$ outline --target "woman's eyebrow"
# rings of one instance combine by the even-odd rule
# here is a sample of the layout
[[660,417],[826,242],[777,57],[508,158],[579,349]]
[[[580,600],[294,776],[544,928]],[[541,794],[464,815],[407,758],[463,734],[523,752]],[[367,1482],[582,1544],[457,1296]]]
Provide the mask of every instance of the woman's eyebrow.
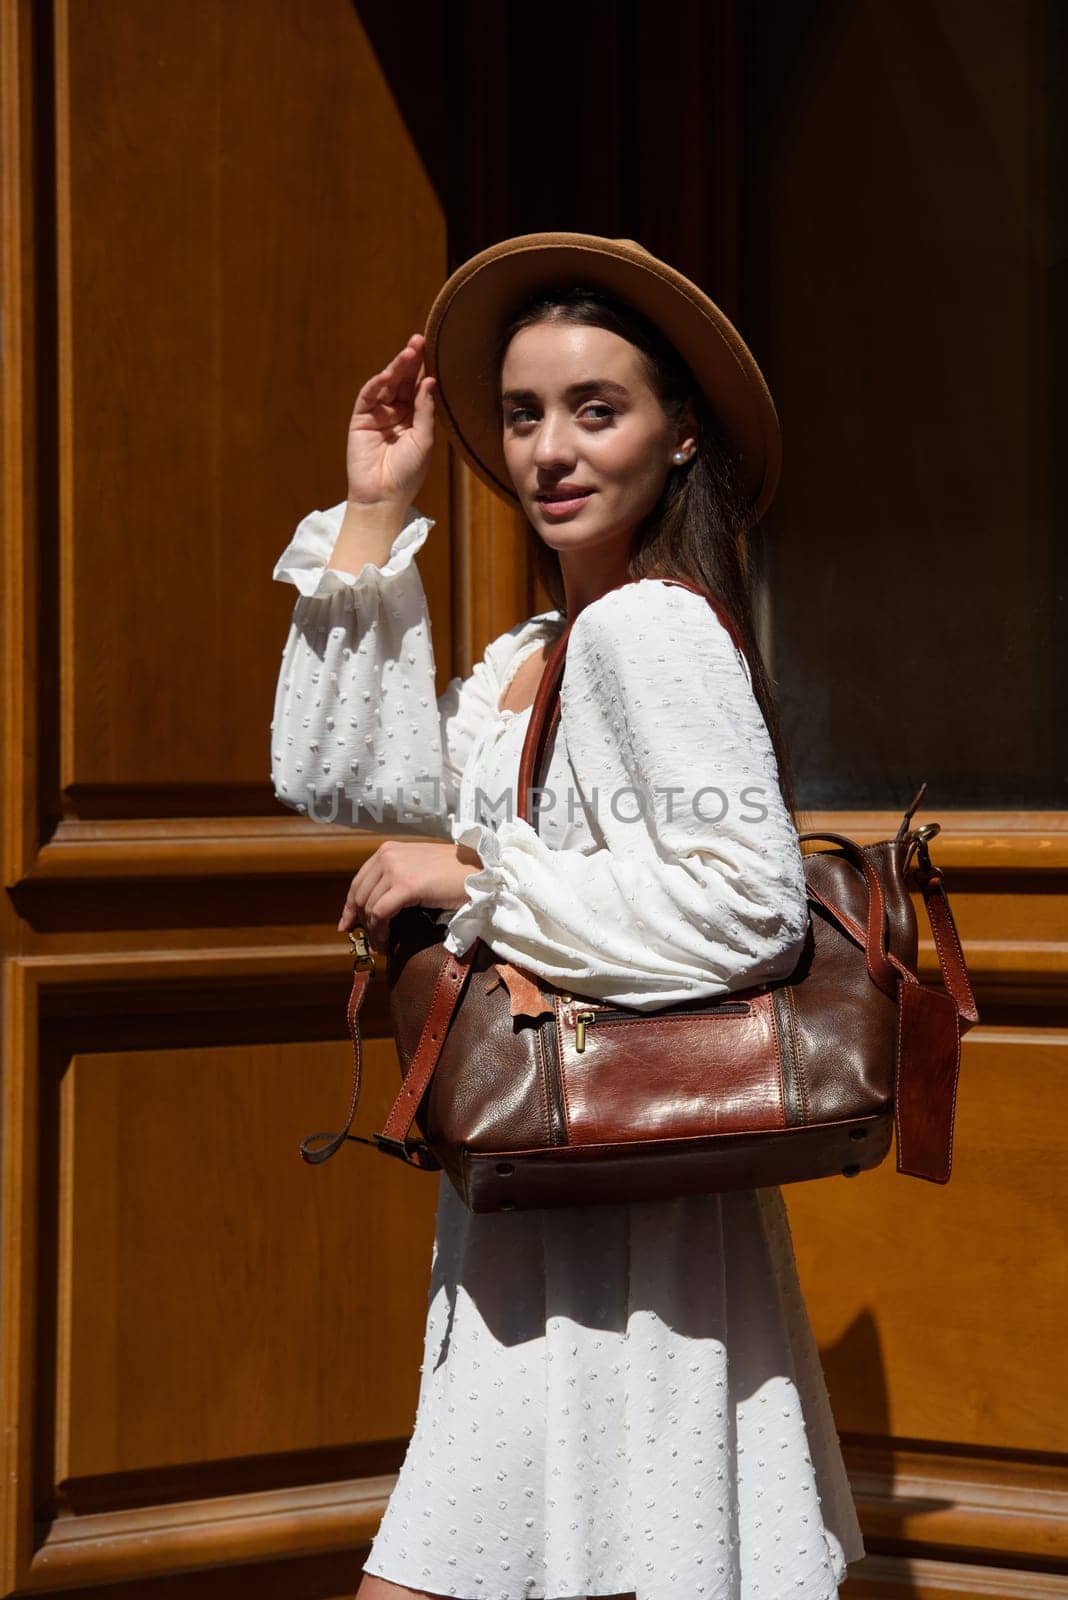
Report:
[[[570,385],[564,392],[569,400],[578,399],[595,392],[610,393],[624,399],[629,398],[629,393],[625,387],[611,380],[603,379],[592,379]],[[538,396],[533,390],[507,390],[502,393],[502,403],[520,404],[538,400]]]

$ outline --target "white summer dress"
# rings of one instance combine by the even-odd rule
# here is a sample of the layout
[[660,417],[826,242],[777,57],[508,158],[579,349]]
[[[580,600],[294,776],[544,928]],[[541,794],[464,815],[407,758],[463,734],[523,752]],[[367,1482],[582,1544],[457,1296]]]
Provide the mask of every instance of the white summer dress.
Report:
[[[416,1427],[364,1571],[415,1589],[472,1600],[554,1600],[633,1593],[642,1600],[827,1600],[865,1552],[815,1341],[801,1293],[785,1204],[777,1186],[667,1201],[473,1215],[441,1176]],[[485,865],[467,876],[468,903],[447,919],[447,946],[460,955],[480,936],[503,957],[574,992],[644,1010],[789,973],[798,954],[806,919],[800,845],[781,798],[772,746],[742,658],[702,598],[649,578],[586,605],[573,624],[538,829],[515,816],[515,782],[528,713],[497,709],[512,672],[535,646],[560,634],[562,613],[544,612],[493,640],[470,678],[455,677],[437,698],[429,616],[415,557],[433,524],[412,509],[386,563],[351,574],[325,568],[345,511],[341,505],[305,517],[273,573],[299,590],[278,682],[271,743],[274,789],[283,803],[326,822],[470,842]]]

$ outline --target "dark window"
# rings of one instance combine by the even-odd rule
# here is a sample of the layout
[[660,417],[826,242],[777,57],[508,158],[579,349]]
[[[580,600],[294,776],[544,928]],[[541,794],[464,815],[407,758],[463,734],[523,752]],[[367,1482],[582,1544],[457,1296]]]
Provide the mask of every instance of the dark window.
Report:
[[978,5],[969,0],[914,0],[902,5],[750,0],[741,7],[745,156],[741,194],[744,247],[740,315],[781,410],[785,456],[781,494],[756,542],[771,654],[804,807],[898,807],[925,778],[931,806],[1058,809],[1066,803],[1068,703],[1064,655],[1067,521],[1064,85],[1066,8],[1053,0]]

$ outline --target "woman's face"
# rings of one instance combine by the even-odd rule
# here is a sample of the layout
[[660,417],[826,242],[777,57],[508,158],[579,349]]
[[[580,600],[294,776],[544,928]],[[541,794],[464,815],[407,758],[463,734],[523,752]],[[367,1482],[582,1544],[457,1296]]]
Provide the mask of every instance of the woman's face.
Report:
[[562,321],[545,321],[523,329],[509,342],[501,372],[504,453],[515,490],[534,529],[547,544],[560,551],[618,543],[627,548],[635,529],[658,501],[676,449],[694,450],[693,434],[672,427],[648,378],[641,354],[631,343],[606,329]]

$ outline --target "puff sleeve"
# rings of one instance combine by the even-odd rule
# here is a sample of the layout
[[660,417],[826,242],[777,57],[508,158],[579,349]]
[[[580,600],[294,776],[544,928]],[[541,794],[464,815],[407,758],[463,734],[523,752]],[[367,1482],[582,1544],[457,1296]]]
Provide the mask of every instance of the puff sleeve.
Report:
[[445,945],[460,955],[480,936],[502,956],[565,988],[601,1001],[648,1010],[788,975],[800,955],[809,922],[800,843],[780,791],[773,747],[743,659],[715,614],[700,596],[651,578],[611,591],[583,608],[572,627],[561,691],[561,730],[598,846],[591,851],[551,848],[523,819],[455,824],[454,837],[473,846],[485,866],[465,879],[469,900],[450,920]]
[[427,600],[414,558],[425,542],[434,521],[411,508],[384,564],[367,563],[355,574],[327,567],[345,514],[345,502],[305,517],[274,567],[274,579],[294,585],[298,593],[278,675],[271,732],[271,767],[274,792],[282,803],[317,820],[382,832],[450,838],[462,773],[477,736],[499,700],[499,664],[508,653],[509,635],[493,643],[469,678],[453,677],[439,698],[435,686],[435,662]]

